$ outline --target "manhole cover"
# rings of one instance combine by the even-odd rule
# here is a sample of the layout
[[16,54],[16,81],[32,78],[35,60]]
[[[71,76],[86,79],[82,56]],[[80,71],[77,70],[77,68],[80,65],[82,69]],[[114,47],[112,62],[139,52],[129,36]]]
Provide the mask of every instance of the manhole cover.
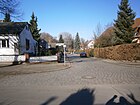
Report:
[[92,79],[96,78],[96,77],[88,75],[84,76],[81,77],[84,79]]

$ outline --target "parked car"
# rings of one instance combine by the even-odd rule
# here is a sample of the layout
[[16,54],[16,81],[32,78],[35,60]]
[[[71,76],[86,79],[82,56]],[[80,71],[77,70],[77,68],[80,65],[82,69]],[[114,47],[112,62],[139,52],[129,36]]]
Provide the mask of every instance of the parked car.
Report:
[[80,52],[80,57],[87,57],[87,56],[86,52],[82,52],[81,54]]

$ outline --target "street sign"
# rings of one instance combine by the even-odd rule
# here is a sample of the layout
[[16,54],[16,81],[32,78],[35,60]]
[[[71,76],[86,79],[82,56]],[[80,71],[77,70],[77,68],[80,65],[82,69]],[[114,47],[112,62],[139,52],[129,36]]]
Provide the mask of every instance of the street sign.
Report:
[[56,46],[64,46],[64,43],[56,43]]

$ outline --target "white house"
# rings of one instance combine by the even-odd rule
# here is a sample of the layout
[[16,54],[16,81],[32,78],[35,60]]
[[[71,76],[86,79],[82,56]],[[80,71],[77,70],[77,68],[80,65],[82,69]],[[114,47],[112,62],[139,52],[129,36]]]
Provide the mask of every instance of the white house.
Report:
[[94,48],[94,40],[93,40],[89,41],[89,42],[87,46],[88,49],[93,48]]
[[140,45],[140,18],[137,18],[137,20],[136,18],[132,27],[135,29],[135,33],[134,38],[132,41],[133,42],[139,43]]
[[30,54],[35,54],[37,47],[37,43],[33,38],[29,28],[29,24],[26,22],[0,22],[0,55],[18,55],[27,53]]

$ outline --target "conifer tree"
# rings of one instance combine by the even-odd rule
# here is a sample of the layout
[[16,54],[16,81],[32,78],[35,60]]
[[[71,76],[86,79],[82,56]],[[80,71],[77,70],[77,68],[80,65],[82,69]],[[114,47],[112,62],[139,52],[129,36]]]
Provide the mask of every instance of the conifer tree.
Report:
[[59,43],[64,43],[64,40],[62,35],[60,35],[59,39]]
[[11,22],[10,15],[11,14],[7,13],[5,15],[4,22]]
[[36,18],[33,11],[30,22],[30,29],[34,39],[37,41],[39,40],[40,36],[39,31],[40,33],[41,29],[38,29],[37,18],[37,16]]
[[74,46],[76,51],[80,50],[80,43],[81,45],[80,40],[79,33],[77,32],[75,39],[75,46]]
[[115,35],[120,39],[120,43],[131,43],[133,35],[134,35],[134,28],[133,30],[132,26],[134,23],[135,14],[131,8],[128,2],[128,0],[121,0],[120,6],[119,4],[118,6],[119,10],[118,13],[117,20],[115,20],[114,28],[115,32]]

